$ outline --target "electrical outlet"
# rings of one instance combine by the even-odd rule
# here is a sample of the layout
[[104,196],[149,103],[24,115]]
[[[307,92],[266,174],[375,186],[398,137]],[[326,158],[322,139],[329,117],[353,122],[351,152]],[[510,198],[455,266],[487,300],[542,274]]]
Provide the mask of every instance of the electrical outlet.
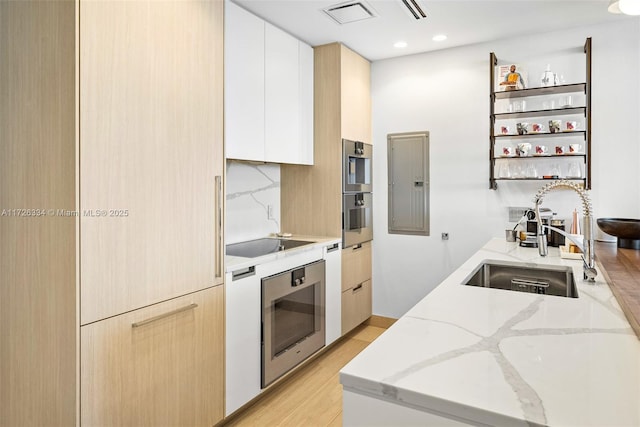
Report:
[[273,218],[273,206],[271,205],[267,205],[267,218],[268,220],[272,220]]
[[449,240],[449,234],[448,232],[444,232],[440,234],[442,235],[441,236],[442,240]]

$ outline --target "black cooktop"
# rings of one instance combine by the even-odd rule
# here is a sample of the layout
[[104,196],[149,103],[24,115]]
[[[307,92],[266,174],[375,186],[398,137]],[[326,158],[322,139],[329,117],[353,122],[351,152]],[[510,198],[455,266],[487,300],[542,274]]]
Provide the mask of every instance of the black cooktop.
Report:
[[226,255],[253,258],[306,245],[314,243],[309,241],[300,241],[287,239],[273,238],[263,238],[255,240],[226,245]]

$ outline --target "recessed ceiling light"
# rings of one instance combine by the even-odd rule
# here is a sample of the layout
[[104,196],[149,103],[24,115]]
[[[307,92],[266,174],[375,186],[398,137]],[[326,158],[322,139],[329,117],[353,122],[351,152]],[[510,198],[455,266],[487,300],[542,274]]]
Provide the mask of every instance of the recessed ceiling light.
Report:
[[432,38],[433,41],[437,41],[437,42],[446,40],[447,38],[447,36],[443,34],[439,34],[441,35],[437,35]]
[[407,47],[407,42],[403,41],[399,41],[394,44],[395,49],[396,48],[403,48]]

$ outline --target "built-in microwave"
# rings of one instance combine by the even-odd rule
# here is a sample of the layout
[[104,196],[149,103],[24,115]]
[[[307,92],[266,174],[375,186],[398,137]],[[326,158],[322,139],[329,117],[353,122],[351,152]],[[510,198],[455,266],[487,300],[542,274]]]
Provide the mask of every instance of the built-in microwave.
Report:
[[362,192],[372,192],[372,145],[357,141],[343,139],[343,193]]
[[373,239],[372,206],[372,193],[353,193],[353,194],[343,194],[343,248],[348,247],[365,242]]

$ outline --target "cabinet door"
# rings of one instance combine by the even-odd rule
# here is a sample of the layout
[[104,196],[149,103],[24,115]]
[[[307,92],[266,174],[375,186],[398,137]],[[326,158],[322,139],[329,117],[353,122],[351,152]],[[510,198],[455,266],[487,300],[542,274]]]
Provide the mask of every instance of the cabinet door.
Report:
[[367,280],[371,279],[372,275],[372,255],[371,242],[365,242],[359,246],[357,245],[342,250],[342,290],[344,291],[353,287]]
[[212,426],[223,418],[223,285],[81,327],[81,426]]
[[341,46],[341,85],[342,137],[348,139],[370,143],[372,143],[371,130],[371,105],[370,82],[370,62],[344,46]]
[[260,383],[261,365],[261,279],[257,271],[261,266],[254,267],[253,275],[249,269],[227,274],[226,311],[226,348],[226,388],[225,415],[229,415],[258,395],[261,391]]
[[220,232],[217,176],[221,176],[223,169],[222,139],[223,3],[219,1],[163,2],[141,0],[122,2],[85,1],[80,6],[80,152],[81,320],[84,324],[221,283]]
[[342,293],[342,335],[346,334],[371,316],[372,312],[372,295],[371,280],[367,280]]
[[233,159],[264,161],[265,157],[265,62],[265,25],[264,21],[231,2],[225,2],[225,129],[226,157]]
[[265,161],[283,163],[298,163],[300,156],[300,112],[299,61],[298,57],[299,43],[297,39],[270,24],[266,23],[265,28]]
[[324,247],[325,271],[325,313],[326,325],[325,332],[327,346],[341,336],[341,319],[342,303],[341,296],[342,292],[341,279],[341,256],[340,243],[335,246]]
[[299,129],[300,130],[299,143],[300,150],[299,154],[298,163],[302,164],[311,165],[314,163],[314,52],[312,47],[302,42],[299,42],[299,112],[300,116]]

